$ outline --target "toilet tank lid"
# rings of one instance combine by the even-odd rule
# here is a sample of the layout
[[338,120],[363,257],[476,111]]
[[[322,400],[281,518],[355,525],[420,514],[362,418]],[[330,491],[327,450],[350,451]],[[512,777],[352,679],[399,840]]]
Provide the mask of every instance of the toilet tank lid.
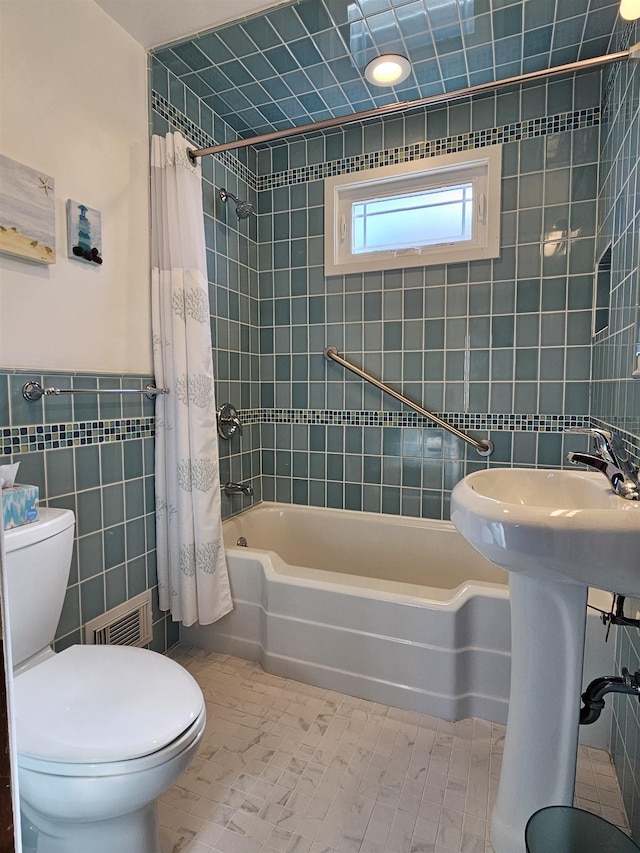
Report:
[[72,526],[76,520],[72,510],[42,507],[38,510],[38,520],[9,529],[4,532],[5,540],[5,548],[8,553],[30,546],[60,533]]
[[196,681],[182,666],[161,654],[140,648],[116,646],[77,646],[68,648],[16,677],[14,687],[18,752],[42,760],[75,763],[110,762],[135,758],[158,751],[184,732],[199,716],[204,705],[203,695]]

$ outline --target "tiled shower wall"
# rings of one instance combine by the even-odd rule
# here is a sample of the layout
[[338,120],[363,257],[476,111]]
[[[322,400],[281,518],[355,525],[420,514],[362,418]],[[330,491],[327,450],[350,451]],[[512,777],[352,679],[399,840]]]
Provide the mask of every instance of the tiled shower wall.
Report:
[[[593,270],[599,125],[600,75],[596,73],[376,122],[352,127],[258,151],[256,175],[248,157],[203,158],[205,209],[211,275],[212,323],[219,377],[218,402],[229,388],[240,401],[247,430],[235,448],[222,447],[222,463],[236,478],[251,479],[264,499],[447,518],[450,489],[469,469],[487,464],[471,449],[429,425],[322,357],[324,346],[333,345],[359,365],[478,436],[490,435],[497,447],[490,464],[561,466],[564,455],[563,427],[588,423]],[[325,279],[323,273],[324,175],[361,169],[374,152],[387,162],[503,141],[502,251],[499,260]],[[166,69],[153,61],[154,129],[180,128],[198,144],[212,144],[211,127],[222,142],[228,129],[216,130],[209,110]],[[258,217],[236,223],[232,208],[221,206],[216,193],[222,185],[257,203]],[[585,448],[582,437],[571,436],[566,448]],[[242,508],[237,500],[226,512]]]
[[[260,354],[257,216],[238,221],[233,200],[223,202],[218,192],[222,188],[257,207],[256,178],[256,153],[250,148],[238,152],[238,156],[201,157],[203,184],[203,207],[207,258],[217,406],[229,402],[243,412],[243,433],[227,441],[219,439],[221,481],[250,482],[254,490],[253,498],[222,495],[222,517],[227,517],[262,499],[260,447],[260,420],[246,413],[258,411],[260,403],[259,359]],[[151,133],[163,134],[178,129],[198,148],[235,139],[235,134],[201,100],[152,56],[150,70],[153,95],[150,122]]]
[[39,486],[41,505],[72,509],[77,517],[72,566],[55,645],[57,650],[84,641],[84,624],[147,589],[152,589],[153,621],[153,650],[164,652],[178,640],[178,625],[158,609],[155,540],[154,471],[154,404],[143,395],[65,395],[48,397],[30,404],[21,397],[23,383],[35,379],[45,387],[88,389],[142,388],[152,380],[147,376],[85,376],[77,374],[37,375],[30,373],[0,371],[0,426],[2,438],[1,463],[20,462],[18,481]]
[[[471,448],[431,428],[374,389],[323,358],[323,349],[331,344],[364,369],[479,437],[489,433],[497,448],[489,464],[560,466],[563,458],[562,426],[586,424],[589,407],[590,341],[599,109],[599,75],[590,75],[364,125],[356,125],[320,139],[293,142],[258,153],[259,250],[261,327],[261,402],[266,423],[262,429],[264,497],[281,500],[439,518],[448,516],[450,489],[471,468],[487,464]],[[407,270],[323,278],[323,176],[366,168],[369,155],[379,151],[382,163],[477,147],[503,140],[502,246],[500,259]],[[582,439],[571,436],[569,447],[581,446]]]
[[[594,345],[592,413],[597,422],[617,432],[636,459],[640,462],[640,377],[632,377],[637,362],[640,231],[640,171],[637,164],[640,154],[640,69],[637,63],[622,63],[606,79],[606,96],[602,130],[602,153],[600,179],[600,201],[597,238],[597,257],[610,245],[612,249],[611,280],[611,305],[608,327],[598,334]],[[635,840],[640,840],[640,707],[634,698],[616,694],[613,701],[612,750]],[[632,673],[640,669],[640,630],[630,627],[616,629],[616,676],[624,666]],[[640,37],[640,27],[636,25],[614,33],[613,50],[636,43]],[[628,600],[624,611],[633,616],[640,608],[640,602]]]

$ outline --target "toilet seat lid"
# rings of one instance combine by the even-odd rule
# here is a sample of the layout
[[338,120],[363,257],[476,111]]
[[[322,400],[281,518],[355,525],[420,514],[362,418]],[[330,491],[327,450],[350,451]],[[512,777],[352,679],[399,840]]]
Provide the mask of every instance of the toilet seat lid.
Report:
[[178,663],[155,652],[134,647],[74,645],[16,676],[14,684],[18,752],[44,760],[87,763],[117,761],[139,757],[158,751],[184,732],[199,716],[204,705],[203,694],[194,678]]

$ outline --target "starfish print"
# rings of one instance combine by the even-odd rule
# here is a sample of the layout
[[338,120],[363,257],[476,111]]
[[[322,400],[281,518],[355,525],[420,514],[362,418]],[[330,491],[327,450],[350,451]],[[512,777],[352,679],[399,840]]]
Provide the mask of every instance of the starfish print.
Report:
[[40,183],[39,188],[44,190],[46,195],[48,195],[49,190],[53,190],[53,188],[50,184],[50,178],[46,177],[47,178],[39,177]]

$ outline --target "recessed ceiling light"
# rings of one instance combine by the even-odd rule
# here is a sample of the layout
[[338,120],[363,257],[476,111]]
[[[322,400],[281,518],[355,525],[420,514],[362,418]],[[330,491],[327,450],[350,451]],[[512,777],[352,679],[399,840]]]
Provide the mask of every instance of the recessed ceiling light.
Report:
[[621,0],[620,7],[620,15],[623,19],[631,21],[640,18],[640,0]]
[[378,86],[393,86],[405,80],[409,75],[411,71],[411,64],[405,56],[388,54],[382,55],[369,62],[365,68],[365,78],[372,84]]

